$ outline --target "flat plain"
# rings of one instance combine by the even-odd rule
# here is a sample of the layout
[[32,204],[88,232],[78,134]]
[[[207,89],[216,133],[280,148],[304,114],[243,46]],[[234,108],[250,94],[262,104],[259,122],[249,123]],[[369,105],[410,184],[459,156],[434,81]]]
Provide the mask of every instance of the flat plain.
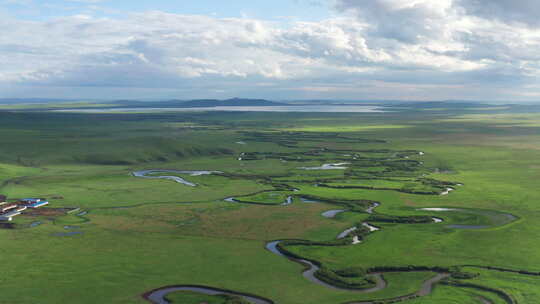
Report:
[[[0,162],[1,192],[10,198],[45,197],[52,203],[39,212],[23,214],[0,230],[2,271],[0,303],[149,303],[142,295],[165,286],[198,285],[253,295],[282,304],[311,303],[382,303],[403,300],[407,303],[536,303],[540,297],[540,229],[539,222],[540,134],[537,112],[493,108],[447,109],[410,109],[380,113],[283,113],[201,112],[179,113],[56,113],[37,111],[0,112]],[[172,303],[242,303],[241,298],[204,295],[192,292],[176,292],[166,296]],[[159,170],[151,176],[178,176],[197,186],[190,186],[168,179],[136,177],[133,172],[141,170]],[[319,268],[313,278],[331,286],[315,283],[301,275],[306,266],[294,260],[309,260]],[[269,242],[278,240],[283,257],[264,248]],[[438,275],[447,275],[425,290],[424,284]],[[220,171],[212,174],[175,173],[170,171]],[[377,288],[375,277],[379,273],[384,280],[385,288]],[[328,210],[341,210],[332,217],[322,216]],[[351,228],[357,228],[338,240],[338,235]]]

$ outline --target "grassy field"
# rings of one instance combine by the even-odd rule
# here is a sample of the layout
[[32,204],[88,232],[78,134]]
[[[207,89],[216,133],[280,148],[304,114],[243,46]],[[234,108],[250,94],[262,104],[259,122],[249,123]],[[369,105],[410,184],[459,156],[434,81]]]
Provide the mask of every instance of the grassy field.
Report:
[[184,291],[180,291],[169,295],[165,298],[171,303],[188,304],[198,304],[202,303],[211,304],[248,304],[250,303],[238,298],[217,295],[212,296],[210,295],[202,295],[198,293],[194,292]]
[[[10,198],[47,197],[51,204],[46,208],[16,217],[12,229],[0,229],[2,270],[0,303],[146,303],[141,294],[163,286],[185,284],[203,285],[259,295],[279,303],[342,303],[374,299],[388,299],[416,292],[434,272],[385,272],[388,288],[372,293],[330,289],[314,284],[301,276],[303,266],[263,249],[267,241],[290,239],[332,243],[341,231],[367,221],[382,229],[363,237],[362,244],[333,246],[308,244],[285,246],[289,252],[320,263],[333,273],[356,266],[367,271],[377,267],[437,267],[475,275],[469,278],[456,277],[436,286],[432,293],[408,303],[510,303],[497,292],[505,293],[515,304],[540,302],[540,276],[465,266],[471,265],[540,272],[540,214],[538,206],[540,169],[540,130],[537,113],[485,113],[486,109],[469,111],[410,111],[394,113],[216,113],[90,114],[33,112],[0,112],[0,162],[1,192]],[[191,187],[168,180],[136,178],[131,172],[148,169],[209,170],[223,173],[197,176],[179,175],[197,186]],[[171,301],[225,303],[219,298],[205,298],[197,294],[175,294]],[[445,212],[423,211],[419,208],[450,208],[466,210]],[[349,210],[327,219],[321,213],[335,209]],[[483,229],[454,229],[449,225],[477,225]],[[381,204],[372,215],[364,212],[374,201]],[[325,164],[340,164],[340,169],[314,170]],[[446,195],[439,195],[449,187],[456,189]],[[431,216],[445,220],[441,223],[431,222]],[[282,205],[290,195],[292,204]],[[234,196],[237,202],[223,201]],[[505,213],[516,217],[508,221]]]

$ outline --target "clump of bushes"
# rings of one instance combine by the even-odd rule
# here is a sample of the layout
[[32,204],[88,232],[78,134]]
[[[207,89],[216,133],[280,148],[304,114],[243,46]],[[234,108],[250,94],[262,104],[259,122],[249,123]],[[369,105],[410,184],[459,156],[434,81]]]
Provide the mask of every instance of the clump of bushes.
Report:
[[363,277],[367,274],[365,269],[361,267],[350,267],[348,268],[347,268],[335,271],[336,274],[342,277],[352,278],[353,277]]
[[224,304],[251,304],[251,302],[247,301],[242,298],[238,296],[222,295],[222,296],[225,300]]
[[429,216],[393,216],[389,215],[375,214],[376,215],[371,215],[368,219],[369,222],[377,222],[398,223],[415,224],[426,223],[430,223],[434,220]]
[[[218,294],[214,296],[218,301],[219,299],[219,303],[226,304],[250,304],[252,303],[248,301],[239,296],[224,294]],[[169,303],[176,303],[181,304],[181,303],[167,296],[166,295],[165,300]]]
[[464,272],[459,271],[457,272],[452,272],[451,275],[453,279],[472,279],[479,276],[479,274],[478,273],[474,273]]
[[442,181],[430,178],[422,178],[418,180],[423,184],[427,186],[429,186],[441,189],[446,189],[446,188],[455,186],[459,183],[448,181]]
[[477,277],[481,274],[477,273],[473,273],[464,271],[458,266],[454,266],[450,268],[451,276],[454,279],[472,279]]
[[315,277],[322,281],[337,287],[352,289],[364,289],[373,286],[375,282],[363,276],[351,276],[347,277],[340,275],[338,271],[334,271],[326,267],[322,267],[315,273]]
[[425,266],[421,266],[409,265],[407,266],[379,266],[373,267],[369,269],[368,270],[369,273],[378,272],[418,272],[423,271],[421,272],[429,271],[441,273],[450,273],[450,269],[448,267],[432,266],[434,267]]

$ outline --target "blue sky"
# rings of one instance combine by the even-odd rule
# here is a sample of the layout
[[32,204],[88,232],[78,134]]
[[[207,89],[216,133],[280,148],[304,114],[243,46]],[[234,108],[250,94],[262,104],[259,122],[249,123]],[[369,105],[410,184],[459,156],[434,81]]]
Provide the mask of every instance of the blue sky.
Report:
[[142,12],[152,10],[157,10],[171,13],[184,14],[207,15],[219,17],[246,17],[271,20],[293,19],[308,20],[319,20],[329,17],[332,13],[328,1],[306,0],[237,0],[231,1],[215,0],[189,1],[159,0],[140,0],[136,1],[130,0],[74,0],[70,1],[54,0],[43,1],[31,0],[5,0],[4,11],[15,16],[32,20],[43,20],[51,18],[76,14],[90,14],[101,17],[108,16],[121,16],[131,12]]
[[60,0],[0,0],[0,98],[25,97],[104,99],[131,98],[143,99],[251,97],[273,99],[445,100],[452,99],[494,101],[540,101],[540,0],[320,0],[242,0],[236,1],[200,0],[196,1]]

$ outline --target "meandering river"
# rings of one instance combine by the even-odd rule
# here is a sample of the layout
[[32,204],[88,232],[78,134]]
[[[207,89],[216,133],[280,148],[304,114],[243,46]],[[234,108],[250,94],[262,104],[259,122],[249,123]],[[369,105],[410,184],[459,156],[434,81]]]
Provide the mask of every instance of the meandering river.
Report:
[[169,304],[169,302],[165,299],[166,295],[174,292],[185,291],[189,291],[209,295],[224,295],[237,296],[242,298],[254,304],[273,304],[274,302],[270,300],[255,296],[245,294],[237,292],[228,291],[215,288],[199,286],[192,286],[186,285],[184,286],[172,286],[160,288],[152,291],[144,295],[145,298],[155,304]]
[[153,170],[144,170],[132,172],[133,176],[142,178],[153,179],[163,179],[172,180],[187,186],[196,187],[197,184],[188,181],[183,178],[177,176],[167,175],[154,176],[149,174],[171,173],[182,174],[193,176],[208,175],[212,174],[223,173],[219,171],[196,171],[174,170],[159,170],[155,169]]
[[[463,209],[461,208],[420,208],[419,211],[442,212],[453,212],[476,215],[485,217],[489,219],[492,224],[490,225],[478,225],[456,224],[451,224],[446,226],[447,228],[458,229],[483,229],[501,226],[505,225],[517,220],[518,218],[512,214],[501,212],[489,210]],[[441,218],[433,217],[433,220],[437,223],[444,221]]]
[[278,245],[282,240],[276,240],[278,241],[273,241],[266,244],[266,249],[273,253],[278,255],[284,257],[291,259],[291,260],[306,266],[306,270],[302,274],[305,278],[314,283],[327,288],[340,290],[344,290],[365,293],[369,293],[381,290],[387,287],[387,283],[383,278],[381,273],[369,274],[375,280],[376,284],[374,287],[365,289],[351,289],[341,288],[327,283],[318,279],[315,274],[320,268],[320,267],[308,260],[302,259],[298,259],[287,256],[280,251]]
[[[307,268],[301,274],[309,281],[326,288],[362,293],[370,293],[382,290],[387,287],[387,282],[383,279],[383,272],[371,273],[367,275],[375,281],[375,286],[364,289],[350,289],[338,287],[318,279],[314,274],[321,268],[310,260],[293,257],[286,253],[282,252],[278,245],[284,240],[277,240],[266,243],[265,247],[268,251],[301,264]],[[161,304],[169,303],[164,298],[169,293],[180,291],[191,291],[209,295],[215,295],[222,294],[238,296],[254,304],[274,304],[271,300],[256,296],[209,287],[199,286],[181,285],[183,286],[170,286],[157,289],[145,294],[145,298],[154,303]],[[486,217],[494,224],[490,225],[477,225],[455,224],[447,225],[448,228],[461,229],[479,229],[505,225],[518,219],[511,214],[487,210],[479,210],[455,208],[422,208],[417,211],[440,212],[456,212],[476,215]],[[185,185],[194,187],[198,185],[177,176],[163,175],[149,175],[151,174],[170,173],[183,174],[193,176],[222,173],[218,171],[194,171],[172,170],[143,170],[134,172],[134,176],[143,178],[156,179],[169,179]],[[430,294],[434,285],[449,277],[449,273],[439,273],[424,282],[418,292],[390,299],[392,301],[403,301]],[[345,162],[335,164],[325,164],[320,167],[305,167],[306,170],[321,170],[344,169]],[[320,215],[326,218],[334,218],[337,214],[348,211],[343,209],[327,210]],[[337,236],[338,239],[344,238],[359,228],[355,226],[344,231]],[[360,224],[368,229],[371,233],[382,229],[367,222]],[[373,214],[379,203],[374,203],[365,210],[369,214]],[[287,196],[285,200],[281,205],[285,206],[292,204],[294,200],[293,196]],[[300,201],[306,203],[322,203],[315,200],[300,197]],[[373,304],[377,301],[364,301],[362,302],[350,302],[356,304]],[[432,217],[434,223],[441,223],[444,219],[437,217]],[[352,244],[359,244],[361,241],[359,237],[355,235]],[[224,200],[228,202],[238,202],[231,197]],[[455,189],[449,188],[441,195],[445,195]]]

